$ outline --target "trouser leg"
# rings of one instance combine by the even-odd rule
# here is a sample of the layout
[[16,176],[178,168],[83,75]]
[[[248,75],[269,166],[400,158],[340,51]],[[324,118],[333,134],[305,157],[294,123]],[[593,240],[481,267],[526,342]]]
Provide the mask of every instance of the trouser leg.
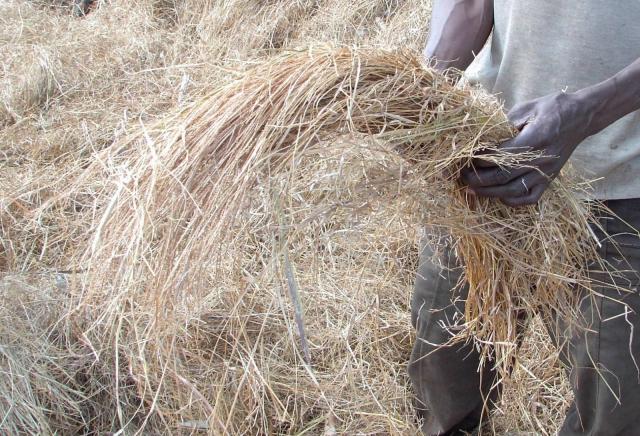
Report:
[[456,303],[452,304],[452,292],[459,280],[461,273],[460,268],[456,263],[454,254],[448,251],[439,257],[440,262],[433,262],[433,253],[429,247],[425,246],[420,261],[412,302],[412,321],[416,329],[417,337],[410,360],[408,371],[417,399],[416,409],[424,419],[422,430],[427,435],[454,435],[459,430],[471,430],[477,426],[483,416],[484,406],[497,394],[497,390],[490,389],[496,379],[495,374],[488,364],[482,372],[478,372],[479,362],[479,355],[470,345],[460,344],[443,346],[451,337],[445,326],[452,324],[455,316],[461,316],[467,289],[463,288]]
[[[640,374],[637,366],[640,362],[640,301],[638,272],[640,268],[640,240],[630,227],[618,219],[604,218],[601,223],[617,246],[598,232],[602,242],[601,256],[617,270],[626,270],[622,277],[614,278],[603,272],[593,271],[593,277],[606,283],[614,282],[634,292],[621,294],[605,285],[596,287],[603,296],[583,299],[580,305],[580,310],[583,320],[583,328],[568,328],[561,320],[557,320],[551,332],[561,348],[561,358],[570,370],[569,377],[575,397],[559,433],[562,436],[629,436],[640,435]],[[622,219],[636,228],[640,228],[640,199],[609,201],[608,206]],[[622,300],[626,305],[613,300]]]

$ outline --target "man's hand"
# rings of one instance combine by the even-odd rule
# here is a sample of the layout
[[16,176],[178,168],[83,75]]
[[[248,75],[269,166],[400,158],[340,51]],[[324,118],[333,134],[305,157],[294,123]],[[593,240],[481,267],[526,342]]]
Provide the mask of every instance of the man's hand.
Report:
[[573,93],[562,93],[552,94],[514,107],[509,113],[509,118],[520,131],[515,138],[502,144],[500,148],[514,153],[528,151],[539,152],[542,156],[520,168],[501,168],[477,158],[472,168],[463,170],[462,179],[472,193],[482,196],[499,198],[503,203],[514,207],[527,205],[536,203],[552,181],[558,174],[578,145],[586,138],[599,132],[623,117],[640,109],[640,58],[627,67],[609,79]]
[[559,173],[577,146],[589,135],[592,116],[591,106],[576,94],[556,93],[514,107],[508,114],[510,120],[520,132],[515,138],[500,145],[501,150],[514,153],[529,152],[539,153],[540,157],[528,162],[523,167],[517,168],[499,167],[477,158],[473,166],[462,171],[462,180],[468,187],[470,193],[481,196],[498,198],[507,205],[517,207],[537,203],[551,182]]

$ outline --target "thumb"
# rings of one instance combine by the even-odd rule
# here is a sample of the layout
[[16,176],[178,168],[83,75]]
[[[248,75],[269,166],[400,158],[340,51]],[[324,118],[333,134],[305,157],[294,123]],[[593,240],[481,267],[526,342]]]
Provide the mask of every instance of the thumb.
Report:
[[525,103],[526,104],[516,105],[508,112],[507,117],[509,120],[517,130],[521,130],[534,118],[534,114],[531,110],[530,105]]
[[[497,155],[501,153],[520,154],[518,153],[528,152],[534,149],[536,132],[532,125],[525,124],[521,131],[513,138],[499,144],[498,149],[493,152],[492,155]],[[489,167],[497,165],[495,159],[493,162],[488,159],[483,159],[481,155],[479,160],[473,162],[475,166],[483,168]]]

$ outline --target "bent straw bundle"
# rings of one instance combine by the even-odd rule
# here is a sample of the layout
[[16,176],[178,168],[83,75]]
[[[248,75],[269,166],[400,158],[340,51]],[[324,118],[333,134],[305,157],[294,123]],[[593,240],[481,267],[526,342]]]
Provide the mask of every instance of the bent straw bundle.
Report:
[[[230,367],[215,366],[217,356],[246,351],[245,374],[252,374],[252,402],[244,413],[266,430],[270,412],[282,419],[293,413],[276,392],[267,375],[251,372],[275,350],[299,363],[298,352],[280,341],[288,334],[269,336],[269,330],[281,331],[262,314],[273,309],[250,292],[272,266],[280,264],[281,254],[296,249],[294,265],[299,275],[314,267],[314,236],[304,235],[309,221],[328,228],[337,215],[350,216],[354,225],[376,207],[392,209],[393,222],[380,225],[407,231],[406,223],[428,225],[445,234],[464,266],[470,289],[463,320],[459,320],[459,337],[472,340],[506,377],[516,351],[516,321],[519,312],[534,313],[541,308],[553,308],[571,319],[577,287],[590,288],[583,265],[596,254],[588,227],[589,209],[572,195],[567,184],[556,180],[539,205],[515,210],[488,199],[469,198],[457,181],[460,169],[481,151],[492,150],[513,133],[500,107],[469,90],[456,87],[421,63],[419,56],[411,52],[329,48],[287,53],[257,65],[239,80],[221,88],[188,109],[99,153],[70,189],[71,196],[91,190],[96,200],[91,241],[78,262],[88,270],[76,311],[91,322],[93,342],[122,344],[126,327],[135,340],[121,353],[130,357],[128,372],[149,377],[154,368],[163,375],[141,381],[134,376],[141,398],[149,398],[154,408],[177,406],[167,392],[188,386],[190,405],[197,403],[217,431],[253,427],[232,421],[240,393],[225,403],[220,389],[213,398],[201,393],[217,369],[222,380],[239,378]],[[320,166],[336,142],[342,145],[346,164],[329,185],[308,179],[309,159]],[[230,281],[244,297],[233,304],[244,307],[243,319],[215,311],[203,322],[202,301],[223,307]],[[319,382],[311,375],[315,366],[328,367],[320,344],[310,340],[310,367],[304,366],[317,388]],[[500,165],[524,165],[532,156],[494,153],[487,157]],[[192,336],[211,345],[211,350],[199,349],[197,360],[187,348]],[[270,260],[242,250],[250,246],[272,253]],[[182,376],[192,364],[202,371],[196,380]]]

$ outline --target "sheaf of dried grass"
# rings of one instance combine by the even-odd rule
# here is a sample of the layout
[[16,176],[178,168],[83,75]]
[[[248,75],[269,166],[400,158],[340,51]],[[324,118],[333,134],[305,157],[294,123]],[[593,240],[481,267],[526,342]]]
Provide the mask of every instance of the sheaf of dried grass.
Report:
[[[571,318],[576,286],[591,286],[581,266],[595,255],[595,243],[587,227],[588,212],[561,181],[556,183],[538,206],[514,210],[493,201],[469,198],[457,181],[460,169],[481,151],[490,150],[513,133],[500,109],[427,69],[414,53],[329,48],[287,53],[266,61],[182,112],[142,131],[97,155],[69,192],[86,190],[89,183],[104,183],[91,194],[96,204],[89,247],[77,264],[86,268],[77,309],[93,322],[94,348],[134,333],[137,342],[141,334],[154,357],[144,357],[137,371],[144,371],[144,395],[159,410],[181,404],[208,426],[218,432],[272,431],[276,415],[289,432],[298,422],[309,426],[307,406],[324,419],[344,420],[313,370],[326,367],[326,349],[310,339],[307,346],[300,307],[288,335],[296,331],[303,344],[300,351],[292,340],[285,346],[267,335],[278,328],[261,317],[249,335],[246,323],[258,313],[271,313],[274,297],[253,299],[246,294],[252,308],[237,318],[245,321],[234,327],[234,320],[220,315],[225,334],[213,336],[236,351],[241,348],[250,354],[232,367],[259,368],[250,388],[229,396],[225,389],[215,390],[215,397],[206,396],[194,384],[198,376],[183,377],[183,362],[177,359],[165,360],[162,355],[175,356],[182,336],[175,328],[200,322],[193,316],[204,300],[225,300],[223,295],[211,294],[211,285],[233,275],[240,283],[261,274],[271,274],[272,285],[298,295],[294,270],[313,270],[315,250],[289,246],[307,232],[297,214],[316,206],[314,220],[325,226],[338,211],[359,216],[381,207],[394,207],[390,222],[427,224],[445,230],[465,267],[465,278],[471,288],[465,312],[452,328],[461,328],[460,337],[475,341],[487,362],[508,376],[515,353],[517,313],[537,313],[540,308],[553,308]],[[327,191],[298,191],[306,173],[296,167],[308,153],[317,153],[344,136],[369,143],[367,153],[376,154],[380,173],[363,173],[358,185],[349,189],[350,201],[326,202]],[[310,383],[301,393],[281,395],[269,379],[277,374],[270,360],[254,363],[268,350],[280,360],[290,358],[287,369],[300,368],[296,378]],[[522,165],[535,156],[495,154],[488,158],[500,164]],[[244,264],[243,252],[250,256],[264,249],[273,256],[267,265]],[[256,223],[252,212],[255,188],[262,194],[259,204],[270,212]],[[260,250],[242,245],[246,234],[261,235]],[[351,383],[340,388],[349,398],[361,398]],[[317,382],[314,399],[325,404],[310,406],[306,395]],[[185,379],[191,400],[177,401]],[[230,377],[225,365],[207,376]],[[307,208],[298,208],[295,203],[307,195]],[[211,363],[225,354],[216,350],[209,358]],[[244,427],[247,416],[253,416],[255,427]],[[289,252],[305,260],[292,263]],[[206,386],[223,386],[217,378]],[[349,166],[340,177],[349,178]],[[293,411],[284,406],[289,397]]]
[[[255,161],[239,215],[217,234],[208,232],[217,220],[189,207],[199,203],[186,196],[173,174],[190,175],[201,201],[210,201],[205,189],[216,179],[204,169],[189,165],[192,153],[181,164],[175,154],[180,130],[191,131],[195,121],[210,127],[209,117],[222,102],[201,96],[280,48],[306,45],[309,40],[421,48],[428,11],[427,2],[297,2],[293,8],[237,2],[102,2],[82,21],[12,0],[2,5],[2,39],[12,47],[2,55],[4,67],[8,56],[19,56],[36,46],[44,47],[59,88],[16,125],[12,114],[1,133],[3,142],[0,267],[5,271],[64,270],[64,294],[49,282],[17,277],[3,283],[3,371],[13,374],[3,390],[1,427],[7,431],[72,432],[133,430],[225,433],[416,433],[405,368],[412,341],[408,306],[422,224],[430,223],[458,230],[484,242],[466,256],[482,256],[487,234],[509,241],[533,216],[514,215],[512,233],[494,231],[505,222],[476,221],[478,215],[498,213],[501,206],[478,204],[465,214],[445,204],[451,191],[435,197],[425,182],[436,170],[419,162],[427,156],[402,147],[411,113],[424,99],[390,112],[407,119],[385,119],[372,108],[354,126],[344,120],[338,132],[320,134],[300,156],[264,155],[281,172],[265,174],[260,162]],[[552,434],[562,417],[555,405],[566,405],[566,389],[550,350],[542,350],[536,341],[506,390],[506,402],[493,421],[496,434],[515,428]],[[300,295],[310,364],[305,361],[290,295],[292,289]],[[66,173],[85,165],[87,155],[94,161],[81,186],[75,184],[69,196]],[[476,107],[465,91],[456,91],[443,103]],[[474,147],[510,134],[500,126],[499,134],[487,127]],[[155,278],[149,275],[174,250],[173,269]],[[467,119],[469,130],[440,141],[464,145],[476,127]],[[182,106],[187,111],[158,125],[154,121],[164,110]],[[141,127],[143,141],[122,140],[126,126]],[[447,162],[456,168],[474,153],[471,146]],[[76,255],[92,244],[98,256],[89,264]],[[541,393],[540,407],[532,408],[523,390]],[[115,141],[125,154],[93,153]],[[301,126],[283,123],[269,127],[274,135],[287,128],[296,132]],[[260,66],[257,75],[264,86],[278,86]],[[479,111],[502,126],[496,107]],[[532,268],[517,263],[511,275],[532,274]],[[212,146],[203,127],[199,151]],[[131,220],[116,226],[106,211]],[[108,235],[138,235],[126,244]],[[320,73],[306,78],[325,84],[331,80]],[[558,206],[550,200],[537,212],[548,213]],[[416,66],[411,62],[392,72],[405,74]],[[360,75],[344,63],[344,78]],[[111,276],[106,271],[119,263],[124,267]],[[552,245],[537,254],[554,253],[559,245]],[[576,211],[583,205],[562,203],[566,209]],[[137,259],[125,276],[126,259]],[[18,78],[11,66],[3,78]],[[457,245],[463,253],[466,240],[456,237]],[[447,133],[446,122],[431,133]],[[191,213],[202,228],[183,218]],[[300,90],[297,102],[313,95]],[[548,354],[548,363],[530,356]],[[55,207],[38,208],[56,198]],[[190,250],[191,264],[180,262]],[[360,129],[374,120],[372,131]],[[137,158],[129,147],[140,146]],[[152,184],[146,175],[159,175]],[[426,130],[417,137],[427,142]]]

